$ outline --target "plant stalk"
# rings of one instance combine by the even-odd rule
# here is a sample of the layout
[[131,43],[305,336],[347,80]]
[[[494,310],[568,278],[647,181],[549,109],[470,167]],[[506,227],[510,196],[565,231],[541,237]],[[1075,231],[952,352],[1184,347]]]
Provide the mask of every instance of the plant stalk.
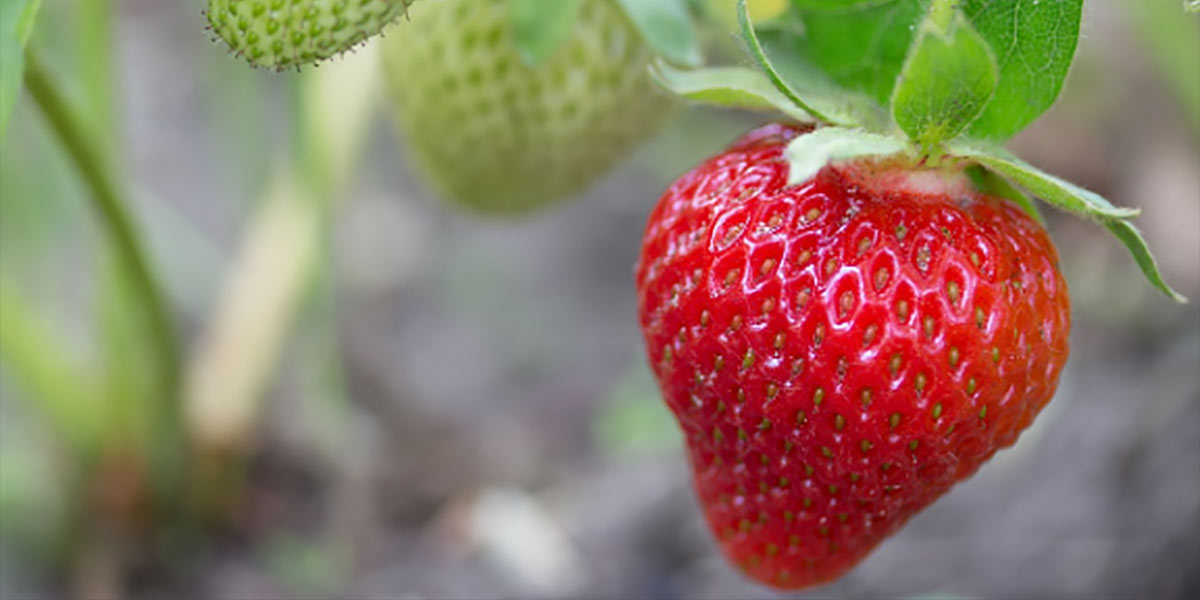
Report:
[[48,123],[77,167],[84,182],[89,189],[94,208],[120,260],[128,270],[151,328],[157,351],[163,359],[164,371],[161,376],[164,394],[173,396],[177,391],[179,358],[174,329],[168,314],[162,289],[152,271],[142,242],[130,215],[126,200],[118,190],[103,154],[48,73],[33,49],[27,49],[24,83]]

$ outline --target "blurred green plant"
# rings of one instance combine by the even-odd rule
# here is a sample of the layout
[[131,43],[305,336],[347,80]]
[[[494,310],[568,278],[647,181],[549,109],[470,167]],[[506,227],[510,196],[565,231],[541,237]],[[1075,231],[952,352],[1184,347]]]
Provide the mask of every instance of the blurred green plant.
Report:
[[[284,79],[246,68],[214,45],[197,54],[201,80],[198,93],[216,144],[221,181],[211,202],[247,219],[246,231],[223,272],[222,249],[208,245],[165,203],[132,203],[117,101],[112,0],[0,0],[0,329],[0,432],[0,535],[54,569],[123,568],[123,561],[173,535],[186,539],[203,523],[235,514],[246,487],[247,461],[261,439],[263,405],[281,361],[299,363],[297,411],[306,411],[321,452],[336,460],[347,439],[348,392],[340,361],[336,282],[331,265],[331,218],[364,159],[364,148],[376,123],[380,70],[374,44],[340,60]],[[875,78],[900,73],[912,32],[881,40],[887,64],[824,64],[845,58],[880,19],[922,14],[917,1],[862,2],[851,21],[844,14],[805,12],[810,35],[797,47],[866,98],[888,94]],[[607,454],[638,457],[679,448],[678,432],[644,364],[626,371],[594,420],[594,440]],[[1200,32],[1169,3],[1126,3],[1158,66],[1200,132]],[[267,569],[296,590],[329,597],[345,585],[351,550],[324,541],[274,536],[256,550]],[[747,116],[696,110],[640,157],[665,181],[744,128]],[[658,53],[688,66],[700,62],[698,37],[684,25],[683,0],[619,1]],[[1058,59],[1045,72],[1040,95],[1028,100],[1030,114],[985,114],[970,126],[1001,135],[1052,101],[1065,68]],[[776,59],[796,31],[782,15],[785,0],[752,1],[766,52]],[[537,25],[518,35],[526,59],[535,63],[563,40],[552,20],[532,19]],[[751,101],[781,92],[732,68],[725,92]],[[816,81],[810,65],[778,60],[779,71],[806,96],[832,81]],[[717,8],[721,37],[732,27],[733,1],[690,0],[686,6]],[[839,97],[816,107],[831,114],[863,112],[861,105]],[[177,329],[183,318],[201,324],[188,353]],[[513,11],[556,5],[569,20],[572,3],[521,0]],[[973,21],[981,36],[990,40],[1011,23]],[[1051,35],[1042,50],[1059,58],[1071,50]],[[983,0],[965,3],[969,20]],[[1001,80],[1013,63],[999,59]],[[814,0],[793,0],[792,6],[823,4]],[[178,268],[192,259],[206,268]]]
[[[1200,136],[1200,22],[1195,19],[1181,18],[1179,12],[1167,2],[1139,0],[1124,0],[1123,5],[1138,35],[1163,79],[1167,83],[1196,132]],[[1190,0],[1184,7],[1190,13],[1200,12],[1200,1]]]
[[[370,131],[378,73],[374,51],[362,51],[336,65],[293,79],[283,108],[293,115],[294,134],[265,192],[216,312],[186,370],[169,301],[177,299],[163,285],[140,224],[148,217],[130,202],[113,99],[111,7],[110,0],[4,1],[0,5],[0,134],[4,134],[0,210],[4,220],[0,277],[0,384],[19,404],[8,407],[45,424],[50,444],[60,451],[32,460],[14,444],[29,431],[5,419],[0,429],[21,434],[0,436],[0,508],[4,508],[3,543],[48,548],[46,567],[74,569],[75,589],[83,595],[117,589],[128,560],[177,529],[187,535],[200,520],[224,519],[240,501],[246,460],[254,446],[261,401],[294,317],[318,287],[332,291],[333,278],[316,276],[328,251],[329,218],[335,201],[359,164],[357,157]],[[82,299],[47,302],[45,268],[65,259],[90,276],[78,282]],[[237,139],[229,168],[245,167],[243,188],[257,187],[264,176],[253,158],[276,152],[272,145],[246,145],[244,131],[227,130]],[[221,110],[213,124],[230,123],[267,103],[263,86],[217,67],[220,79],[233,81],[228,92],[242,94],[250,111]],[[67,199],[77,196],[91,205],[94,223],[88,223]],[[100,235],[84,235],[75,244],[62,244],[65,232],[95,228]],[[334,376],[318,389],[337,399],[342,381]],[[187,228],[156,207],[158,221]],[[321,343],[336,345],[337,333],[325,328]],[[66,489],[55,502],[39,500],[55,489]],[[49,479],[31,486],[31,467]],[[211,97],[214,107],[228,104],[229,94]],[[335,313],[314,312],[336,328]],[[31,107],[42,113],[39,121],[27,119]],[[26,106],[16,106],[24,82]],[[88,314],[76,311],[78,302],[93,308]],[[6,127],[15,110],[17,127]],[[63,308],[75,313],[64,323]]]
[[600,448],[610,456],[634,458],[680,450],[682,439],[674,418],[661,400],[657,386],[647,366],[640,361],[626,370],[600,407],[600,411],[593,423],[594,430],[593,435]]

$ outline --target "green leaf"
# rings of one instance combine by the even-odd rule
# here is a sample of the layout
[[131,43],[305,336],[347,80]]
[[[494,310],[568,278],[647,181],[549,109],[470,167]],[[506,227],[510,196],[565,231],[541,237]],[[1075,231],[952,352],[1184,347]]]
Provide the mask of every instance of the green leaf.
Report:
[[94,443],[99,436],[99,427],[104,423],[104,408],[91,373],[82,368],[73,354],[65,336],[53,326],[54,321],[31,299],[23,295],[14,281],[0,278],[0,364],[21,388],[35,410],[62,436],[80,449],[85,449]]
[[1044,0],[1040,2],[997,2],[993,0],[965,0],[961,9],[994,52],[1001,82],[988,106],[971,125],[969,132],[971,136],[999,140],[1006,139],[1022,129],[1050,107],[1058,96],[1075,53],[1082,11],[1082,0]]
[[[811,70],[804,72],[797,71],[788,80],[783,78],[765,49],[752,24],[745,0],[738,0],[738,15],[742,34],[752,58],[758,63],[772,85],[794,104],[817,120],[834,125],[852,126],[861,125],[862,121],[848,103],[848,95],[832,86],[823,85],[819,72]],[[794,87],[793,83],[800,84]]]
[[989,169],[1013,181],[1043,200],[1064,210],[1081,216],[1105,219],[1122,219],[1137,216],[1140,210],[1114,206],[1100,195],[1044,172],[999,148],[984,148],[961,142],[952,144],[947,148],[951,154],[971,159]]
[[[962,0],[959,4],[967,18],[994,53],[1000,76],[995,95],[968,131],[971,135],[998,140],[1007,138],[1041,114],[1057,98],[1077,44],[1082,0],[1003,1],[989,0]],[[792,0],[805,33],[792,41],[796,54],[826,72],[831,78],[849,89],[864,92],[880,103],[887,103],[915,36],[916,26],[930,4],[929,0]]]
[[566,41],[577,18],[583,0],[512,0],[510,7],[510,15],[512,20],[514,41],[520,56],[527,64],[535,66],[544,62]]
[[814,118],[793,103],[770,83],[764,74],[759,71],[740,67],[721,67],[692,70],[681,70],[673,68],[662,61],[657,61],[651,68],[651,74],[659,84],[671,92],[694,101],[722,106],[755,110],[777,110],[798,121],[811,122]]
[[792,33],[785,28],[759,28],[755,31],[764,53],[777,74],[798,96],[830,118],[833,123],[852,127],[856,126],[883,133],[892,126],[886,110],[865,94],[847,90],[831,79],[825,73],[790,50]]
[[991,49],[960,12],[954,10],[947,23],[940,23],[941,17],[933,13],[922,24],[916,40],[897,81],[891,104],[894,122],[915,142],[925,149],[957,136],[979,115],[992,96],[997,84],[998,72]]
[[1094,193],[1041,171],[997,148],[990,149],[975,147],[961,142],[950,146],[949,151],[954,155],[971,159],[986,168],[1017,183],[1043,200],[1079,216],[1096,218],[1125,245],[1148,280],[1152,285],[1177,302],[1186,302],[1185,298],[1169,286],[1161,274],[1146,242],[1134,225],[1126,220],[1138,214],[1138,210],[1115,207],[1105,199]]
[[869,156],[883,157],[905,152],[908,148],[903,141],[895,137],[876,134],[861,130],[839,127],[824,127],[805,135],[799,136],[790,142],[784,153],[784,157],[789,163],[789,173],[788,184],[793,185],[807,181],[832,162],[854,158]]
[[1112,220],[1105,223],[1106,228],[1122,242],[1133,256],[1140,269],[1154,287],[1161,291],[1173,300],[1180,303],[1186,303],[1188,299],[1168,285],[1160,272],[1156,262],[1144,238],[1133,224],[1125,220]]
[[1010,200],[1019,206],[1032,218],[1040,224],[1045,225],[1045,222],[1034,202],[1025,192],[994,172],[977,165],[972,165],[966,169],[966,173],[978,190],[986,194]]
[[0,0],[0,140],[2,138],[19,92],[24,71],[24,47],[32,31],[40,5],[40,0]]
[[[925,12],[922,0],[884,0],[875,2],[823,2],[820,10],[803,10],[799,15],[805,35],[792,40],[791,51],[818,68],[839,84],[851,90],[864,93],[881,105],[887,105],[914,36],[916,25]],[[792,0],[798,8],[813,8],[816,3]],[[827,10],[835,4],[839,4],[839,10]]]
[[616,0],[626,13],[630,20],[652,48],[666,59],[675,63],[688,66],[696,66],[702,63],[703,59],[697,34],[685,0]]
[[[1170,87],[1180,107],[1191,121],[1195,132],[1200,135],[1200,28],[1194,18],[1181,18],[1176,8],[1165,2],[1148,2],[1144,0],[1124,0],[1124,13],[1135,28],[1142,48],[1153,61],[1164,82]],[[1193,7],[1200,7],[1200,0],[1192,0]]]

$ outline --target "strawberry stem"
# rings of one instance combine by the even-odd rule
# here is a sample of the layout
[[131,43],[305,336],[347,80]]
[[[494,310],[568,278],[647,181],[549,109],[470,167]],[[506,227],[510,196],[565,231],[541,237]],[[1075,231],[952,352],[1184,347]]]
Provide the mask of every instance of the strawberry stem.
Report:
[[791,87],[783,80],[769,60],[755,32],[746,0],[738,0],[737,8],[739,22],[742,34],[748,45],[751,55],[767,75],[773,85],[790,100],[818,121],[827,124],[836,124],[834,120],[825,115],[801,99]]
[[164,394],[175,394],[178,377],[178,354],[175,335],[162,292],[148,261],[145,249],[128,210],[128,204],[119,192],[101,151],[97,147],[77,115],[46,72],[35,52],[30,49],[26,53],[25,85],[53,131],[74,163],[91,193],[94,208],[114,247],[118,260],[122,261],[136,287],[155,340],[166,367],[162,383]]

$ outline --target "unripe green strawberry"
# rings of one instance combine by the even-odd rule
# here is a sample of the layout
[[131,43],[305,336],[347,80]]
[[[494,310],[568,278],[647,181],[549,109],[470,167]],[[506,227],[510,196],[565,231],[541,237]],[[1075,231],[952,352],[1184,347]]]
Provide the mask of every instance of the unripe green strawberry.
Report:
[[209,0],[206,16],[212,28],[227,44],[232,51],[253,65],[281,69],[297,67],[326,59],[345,51],[375,34],[402,15],[415,0]]
[[443,195],[467,207],[484,212],[509,213],[532,210],[581,190],[660,127],[676,101],[656,88],[645,72],[653,54],[612,0],[585,0],[568,39],[544,62],[533,67],[523,60],[514,42],[509,0],[438,0],[414,5],[404,35],[389,36],[382,43],[388,83],[397,121],[419,168]]

